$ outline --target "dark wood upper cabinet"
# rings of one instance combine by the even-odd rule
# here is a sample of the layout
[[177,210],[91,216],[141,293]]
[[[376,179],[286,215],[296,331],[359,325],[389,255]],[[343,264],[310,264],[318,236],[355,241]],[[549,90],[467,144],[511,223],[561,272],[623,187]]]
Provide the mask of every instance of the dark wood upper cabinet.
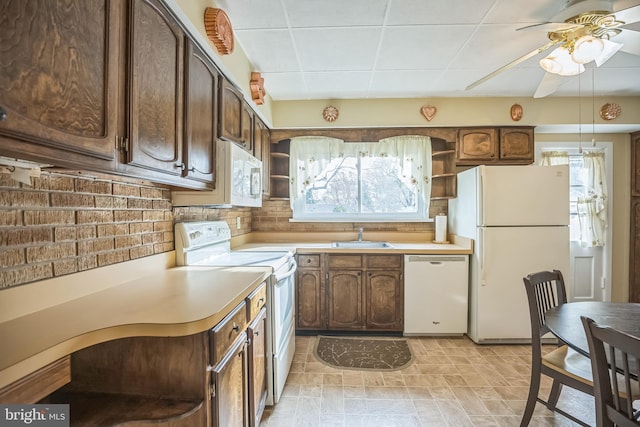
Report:
[[470,163],[473,164],[480,162],[494,161],[498,156],[497,134],[495,128],[487,128],[485,129],[460,129],[458,133],[457,156],[457,163],[462,164]]
[[185,93],[185,147],[184,154],[185,172],[187,178],[204,182],[208,188],[212,188],[215,181],[215,152],[217,133],[218,114],[217,103],[218,84],[220,75],[211,61],[192,41],[187,40],[187,59],[185,63],[186,84]]
[[108,170],[114,167],[116,155],[115,139],[121,117],[118,113],[118,76],[122,47],[119,41],[119,32],[122,19],[122,2],[105,0],[85,1],[80,0],[61,2],[51,1],[24,0],[0,2],[0,107],[6,114],[6,118],[0,121],[0,155],[46,162],[68,167],[89,167],[100,170]]
[[222,77],[220,87],[220,107],[219,138],[235,142],[253,154],[254,122],[254,113],[251,107],[244,99],[241,91],[225,78]]
[[529,164],[534,162],[534,140],[532,128],[500,128],[499,151],[499,157],[500,161],[506,161],[512,163],[522,163]]
[[629,250],[630,254],[629,263],[629,302],[640,303],[640,131],[631,133],[631,186],[630,209],[630,229]]
[[134,0],[129,3],[129,11],[128,126],[129,145],[126,149],[125,163],[135,166],[176,176],[181,176],[185,167],[182,157],[183,89],[184,32],[165,7],[157,0]]
[[254,136],[253,140],[254,152],[255,157],[262,161],[263,173],[262,183],[263,189],[263,195],[268,196],[270,193],[270,131],[266,124],[256,115],[254,115]]
[[243,136],[242,131],[241,119],[243,108],[243,99],[242,95],[231,82],[224,78],[220,82],[220,120],[219,124],[220,132],[219,131],[220,138],[233,141],[241,144]]
[[503,128],[463,128],[458,131],[456,165],[501,164],[530,164],[534,162],[534,135],[532,126],[519,128],[505,127]]

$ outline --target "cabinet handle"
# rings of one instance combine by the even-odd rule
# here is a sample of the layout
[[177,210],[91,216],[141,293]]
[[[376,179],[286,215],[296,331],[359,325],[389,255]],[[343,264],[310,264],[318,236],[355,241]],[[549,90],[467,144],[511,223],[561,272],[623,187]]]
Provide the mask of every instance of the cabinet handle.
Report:
[[5,121],[7,118],[7,112],[3,109],[5,108],[0,107],[0,121]]
[[183,172],[186,168],[186,165],[183,163],[177,163],[173,166],[176,168],[178,168],[182,170]]
[[234,323],[234,325],[232,329],[233,331],[238,332],[240,328],[239,325],[238,325]]
[[262,297],[258,300],[258,305],[259,305],[265,301],[265,299],[266,298]]
[[306,263],[307,261],[307,263],[311,263],[311,259],[307,259]]
[[260,332],[261,331],[255,331],[254,334],[255,336],[259,336]]

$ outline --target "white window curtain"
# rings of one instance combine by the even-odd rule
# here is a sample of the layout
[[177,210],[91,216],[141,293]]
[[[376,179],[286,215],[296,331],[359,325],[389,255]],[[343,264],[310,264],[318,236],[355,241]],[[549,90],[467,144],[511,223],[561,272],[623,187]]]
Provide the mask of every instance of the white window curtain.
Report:
[[431,190],[431,145],[429,137],[409,135],[386,138],[376,143],[346,143],[342,140],[328,137],[316,136],[295,137],[291,139],[290,150],[290,199],[292,210],[296,198],[303,194],[328,164],[334,159],[347,156],[353,157],[360,156],[372,157],[377,156],[394,157],[400,159],[403,175],[411,183],[417,187],[417,191],[423,194],[425,206],[428,212]]
[[541,156],[540,165],[544,166],[563,165],[569,165],[569,156],[568,152],[564,151],[542,151]]
[[584,247],[593,247],[604,246],[605,236],[606,229],[608,225],[607,214],[607,189],[604,162],[604,152],[592,152],[584,151],[583,157],[587,189],[588,192],[587,197],[578,198],[578,212],[581,230],[580,235],[580,244]]
[[[576,206],[579,224],[579,244],[583,247],[595,247],[604,246],[606,228],[608,224],[607,215],[607,189],[604,162],[604,152],[598,151],[584,151],[582,154],[584,166],[583,172],[586,189],[586,197],[578,197]],[[541,159],[540,164],[544,166],[569,164],[569,154],[565,151],[546,151],[541,153]]]

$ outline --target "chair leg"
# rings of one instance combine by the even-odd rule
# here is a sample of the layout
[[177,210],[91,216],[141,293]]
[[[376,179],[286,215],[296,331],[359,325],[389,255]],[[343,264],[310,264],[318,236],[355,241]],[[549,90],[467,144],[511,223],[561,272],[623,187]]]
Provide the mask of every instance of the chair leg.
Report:
[[541,381],[541,375],[540,371],[535,369],[535,367],[532,367],[532,371],[529,392],[525,408],[520,425],[520,427],[527,427],[529,424],[532,417],[535,406],[537,402],[539,389]]
[[552,385],[547,402],[547,408],[551,410],[555,410],[556,405],[559,398],[562,387],[562,384],[558,381],[554,379]]

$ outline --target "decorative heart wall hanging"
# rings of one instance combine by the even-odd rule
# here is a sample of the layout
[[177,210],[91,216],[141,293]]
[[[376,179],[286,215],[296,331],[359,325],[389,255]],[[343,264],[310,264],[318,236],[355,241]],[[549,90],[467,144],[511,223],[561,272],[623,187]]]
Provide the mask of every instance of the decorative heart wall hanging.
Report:
[[421,110],[421,114],[429,121],[433,119],[437,112],[437,108],[435,106],[425,105],[427,106],[422,106]]

